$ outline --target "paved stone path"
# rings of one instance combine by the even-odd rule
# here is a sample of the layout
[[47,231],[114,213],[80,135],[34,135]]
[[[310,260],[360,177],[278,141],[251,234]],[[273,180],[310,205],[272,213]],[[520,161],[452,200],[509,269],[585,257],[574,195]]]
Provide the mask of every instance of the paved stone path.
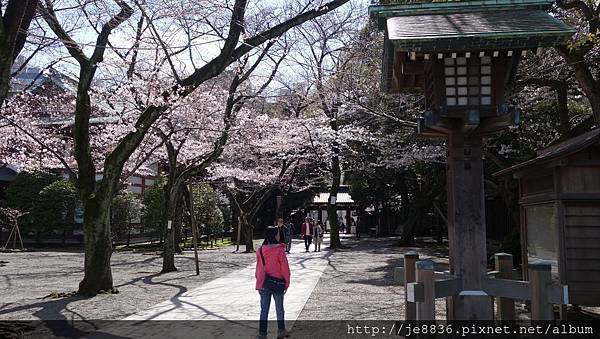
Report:
[[[146,310],[128,317],[105,328],[90,337],[103,337],[164,338],[187,337],[191,334],[195,337],[255,337],[258,331],[258,323],[260,308],[259,295],[255,288],[255,263],[209,282],[199,287],[160,303]],[[314,252],[305,252],[302,240],[295,240],[288,258],[291,272],[291,283],[284,299],[286,326],[289,328],[293,327],[293,322],[297,319],[328,264],[328,251]],[[270,320],[276,320],[274,301],[270,309]],[[275,332],[275,322],[269,324],[271,332]],[[321,246],[328,246],[328,238],[326,242]],[[201,323],[196,320],[206,320]],[[199,336],[199,330],[203,335]]]

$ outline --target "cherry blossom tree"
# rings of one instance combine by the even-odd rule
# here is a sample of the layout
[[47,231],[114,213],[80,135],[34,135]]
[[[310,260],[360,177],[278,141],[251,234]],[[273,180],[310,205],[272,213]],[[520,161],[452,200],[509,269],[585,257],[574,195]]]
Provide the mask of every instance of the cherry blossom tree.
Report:
[[[168,172],[165,190],[167,205],[165,211],[164,222],[165,226],[169,220],[175,221],[178,209],[183,201],[186,185],[191,178],[202,175],[208,166],[218,159],[225,148],[232,128],[239,112],[244,109],[244,105],[264,91],[274,77],[285,54],[275,61],[271,71],[265,82],[256,89],[249,85],[251,75],[264,59],[274,59],[268,52],[275,42],[270,42],[254,59],[250,65],[249,55],[238,62],[238,66],[232,74],[226,73],[203,85],[204,89],[190,94],[186,99],[172,107],[159,121],[153,132],[164,142],[166,152],[164,160],[167,164]],[[164,230],[163,272],[175,271],[174,254],[177,244],[173,242],[174,237],[172,233],[179,228],[179,224]],[[227,81],[230,85],[225,89]]]
[[[289,29],[337,8],[349,0],[334,0],[327,3],[308,1],[281,8],[238,0],[231,4],[222,4],[190,2],[129,2],[120,0],[89,3],[58,11],[52,1],[38,2],[39,10],[48,26],[61,42],[78,68],[77,90],[74,105],[74,123],[72,127],[73,150],[76,168],[73,172],[84,206],[85,258],[84,278],[80,284],[79,292],[94,294],[101,290],[108,291],[113,288],[110,266],[111,248],[109,214],[110,201],[116,192],[124,170],[130,158],[145,140],[153,124],[171,108],[174,103],[187,97],[208,80],[220,74],[236,61],[256,48],[282,35]],[[126,88],[138,106],[136,110],[126,110],[133,119],[125,119],[122,124],[115,124],[115,128],[130,127],[126,133],[115,133],[113,141],[97,143],[106,146],[98,165],[93,156],[93,133],[92,100],[95,89],[101,85],[95,81],[98,75],[118,81],[117,90]],[[81,11],[91,26],[82,34],[71,33],[63,19],[68,11]],[[153,54],[158,68],[147,68],[147,61]],[[247,14],[254,16],[265,15],[255,22],[246,21]],[[85,41],[95,33],[96,40],[90,47]],[[121,112],[120,103],[110,104],[114,110]],[[217,46],[202,54],[204,45]],[[137,16],[137,25],[131,25],[130,19]],[[143,75],[147,72],[154,73],[155,77]],[[151,98],[142,105],[143,97]],[[61,162],[66,168],[69,162]],[[164,24],[169,21],[178,25]],[[97,180],[99,171],[101,179]]]
[[332,132],[329,126],[329,120],[323,117],[278,118],[263,114],[257,115],[250,110],[248,115],[240,118],[230,139],[230,143],[219,160],[208,168],[211,180],[226,192],[239,219],[239,227],[244,231],[247,253],[254,250],[252,239],[258,211],[277,189],[286,192],[294,192],[305,191],[316,186],[329,171],[328,165],[332,152],[332,144],[340,144],[345,151],[352,140],[359,140],[364,137],[364,131],[358,128],[345,130],[337,133]]

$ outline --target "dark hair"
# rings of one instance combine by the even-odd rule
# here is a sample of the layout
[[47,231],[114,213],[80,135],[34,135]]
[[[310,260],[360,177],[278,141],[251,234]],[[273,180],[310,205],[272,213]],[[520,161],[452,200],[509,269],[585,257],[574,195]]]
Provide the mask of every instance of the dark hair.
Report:
[[270,226],[266,228],[264,242],[263,240],[263,245],[272,244],[277,244],[280,242],[276,239],[276,235],[277,235],[279,231],[278,227],[274,226]]

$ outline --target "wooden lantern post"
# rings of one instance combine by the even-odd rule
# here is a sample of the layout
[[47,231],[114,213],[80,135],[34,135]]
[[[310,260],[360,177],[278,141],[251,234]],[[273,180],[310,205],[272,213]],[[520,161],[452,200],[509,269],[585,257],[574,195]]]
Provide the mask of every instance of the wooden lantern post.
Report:
[[519,110],[505,101],[505,91],[510,89],[521,57],[528,50],[564,44],[575,31],[546,12],[553,0],[441,1],[387,0],[371,6],[369,11],[385,34],[382,79],[383,91],[396,92],[409,88],[420,88],[424,90],[426,111],[417,123],[417,133],[422,137],[447,139],[447,172],[448,230],[450,257],[450,272],[454,277],[453,286],[460,286],[455,294],[450,295],[449,320],[493,320],[492,298],[485,291],[485,279],[487,265],[482,145],[486,137],[519,122]]

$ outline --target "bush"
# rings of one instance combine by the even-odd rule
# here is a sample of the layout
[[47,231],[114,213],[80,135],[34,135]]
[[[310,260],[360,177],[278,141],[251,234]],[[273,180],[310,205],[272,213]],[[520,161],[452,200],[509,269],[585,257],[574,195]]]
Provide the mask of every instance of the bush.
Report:
[[165,178],[158,178],[152,186],[145,191],[143,201],[145,207],[142,216],[142,221],[144,228],[144,232],[150,233],[161,234],[161,229],[163,214],[166,207],[164,190],[165,184]]
[[140,221],[144,208],[142,201],[138,198],[136,194],[127,190],[122,190],[114,197],[111,203],[111,226],[115,235],[122,239],[126,234],[127,238],[127,245],[129,245],[131,231],[132,229],[132,224]]
[[219,207],[219,202],[218,197],[213,188],[208,184],[201,184],[193,187],[194,207],[196,222],[200,235],[205,235],[212,236],[221,234],[223,231],[224,218],[223,213]]
[[[22,212],[32,212],[34,205],[37,201],[40,191],[52,183],[60,179],[59,176],[51,173],[39,171],[29,172],[23,171],[18,174],[14,182],[5,190],[6,201],[6,205],[11,208],[16,209]],[[29,214],[19,219],[19,224],[22,228],[22,232],[36,232],[37,228],[34,224],[33,215]]]
[[38,194],[31,212],[31,216],[34,224],[34,228],[39,240],[44,235],[54,231],[65,231],[73,228],[74,220],[74,215],[78,200],[77,191],[75,185],[71,182],[60,179],[43,188]]

